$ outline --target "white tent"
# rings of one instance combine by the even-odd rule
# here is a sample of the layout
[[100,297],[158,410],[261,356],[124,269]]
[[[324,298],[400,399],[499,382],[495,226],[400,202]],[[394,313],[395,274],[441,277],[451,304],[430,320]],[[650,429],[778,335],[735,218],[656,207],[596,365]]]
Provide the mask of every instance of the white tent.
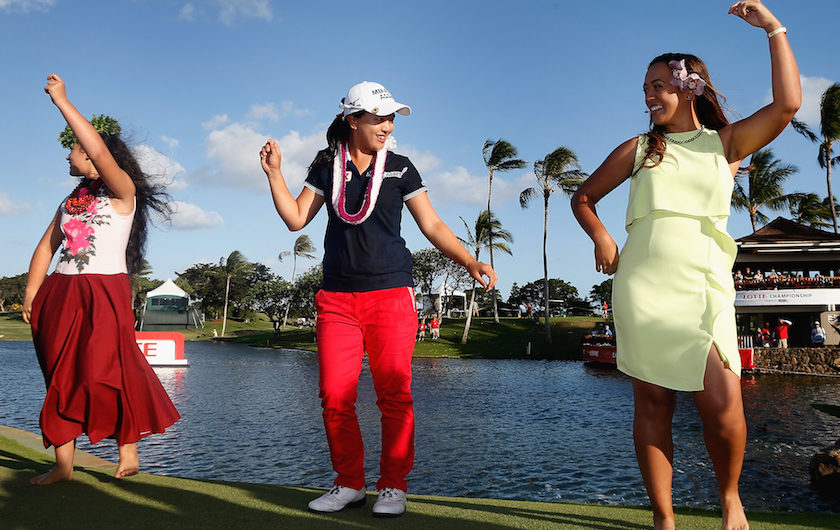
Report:
[[[463,314],[466,314],[466,295],[463,291],[459,291],[454,287],[441,282],[440,284],[432,288],[431,293],[422,293],[420,297],[424,312],[427,312],[427,299],[429,304],[428,309],[440,315],[443,313],[442,308],[445,300],[459,297],[462,298],[462,308]],[[447,311],[447,317],[451,317],[452,308]]]
[[159,296],[169,296],[174,297],[189,298],[186,292],[175,284],[171,279],[167,279],[164,283],[157,288],[152,290],[147,293],[147,299]]
[[147,293],[141,316],[139,330],[153,330],[160,331],[171,329],[198,327],[203,327],[202,320],[195,309],[190,306],[190,298],[188,294],[174,283],[171,279],[167,279],[163,284]]

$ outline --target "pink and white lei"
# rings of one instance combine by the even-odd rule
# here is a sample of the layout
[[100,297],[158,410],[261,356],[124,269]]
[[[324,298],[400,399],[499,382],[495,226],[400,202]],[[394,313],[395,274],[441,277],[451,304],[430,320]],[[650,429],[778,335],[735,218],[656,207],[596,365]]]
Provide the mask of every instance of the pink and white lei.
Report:
[[349,181],[350,173],[346,169],[346,159],[347,147],[343,143],[333,161],[333,198],[332,203],[335,213],[346,223],[356,225],[363,223],[372,213],[376,204],[383,180],[385,163],[387,155],[387,146],[375,154],[373,165],[373,174],[368,182],[362,205],[359,211],[354,214],[347,213],[345,202],[346,198],[345,185]]

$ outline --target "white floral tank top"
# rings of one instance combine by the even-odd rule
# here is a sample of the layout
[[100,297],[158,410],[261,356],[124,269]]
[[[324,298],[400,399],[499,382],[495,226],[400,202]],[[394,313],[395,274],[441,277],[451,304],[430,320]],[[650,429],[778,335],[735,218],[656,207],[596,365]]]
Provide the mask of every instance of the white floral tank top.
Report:
[[98,196],[84,212],[77,214],[71,214],[65,209],[66,199],[62,202],[60,224],[64,239],[60,248],[59,259],[54,272],[67,275],[86,274],[102,274],[109,275],[127,273],[125,253],[136,209],[136,197],[135,207],[129,215],[120,215],[113,208],[105,186],[99,190]]

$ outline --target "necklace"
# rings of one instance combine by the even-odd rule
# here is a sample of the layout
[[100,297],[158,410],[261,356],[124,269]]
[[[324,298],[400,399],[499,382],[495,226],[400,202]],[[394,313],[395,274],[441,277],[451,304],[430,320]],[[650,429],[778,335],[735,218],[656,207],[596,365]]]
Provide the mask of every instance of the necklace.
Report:
[[373,173],[367,184],[362,204],[358,212],[351,214],[346,210],[346,187],[348,179],[346,169],[346,146],[342,144],[339,152],[334,156],[333,167],[333,199],[332,203],[334,210],[339,217],[349,224],[361,224],[370,216],[376,204],[383,179],[385,162],[388,148],[384,148],[375,154],[373,162]]
[[702,124],[700,128],[692,137],[682,140],[678,140],[671,137],[667,132],[663,132],[663,136],[669,141],[673,143],[680,144],[685,144],[691,142],[696,139],[704,132],[705,128]]
[[103,182],[99,179],[92,181],[85,180],[81,181],[66,200],[64,207],[67,212],[72,215],[76,215],[85,212],[96,199]]

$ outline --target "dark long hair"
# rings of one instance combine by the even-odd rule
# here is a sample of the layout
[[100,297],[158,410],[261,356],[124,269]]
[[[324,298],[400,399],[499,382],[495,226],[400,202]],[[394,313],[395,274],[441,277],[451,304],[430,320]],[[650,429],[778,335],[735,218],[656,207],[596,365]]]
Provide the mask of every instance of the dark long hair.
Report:
[[[717,131],[730,123],[724,113],[719,98],[725,102],[725,98],[714,88],[707,68],[703,61],[695,55],[680,53],[665,53],[654,58],[649,64],[648,69],[654,65],[661,62],[667,64],[671,61],[677,61],[684,60],[687,73],[696,73],[701,76],[706,83],[705,89],[702,95],[695,97],[695,108],[700,123],[709,129]],[[636,169],[636,173],[643,167],[657,167],[662,161],[666,148],[664,133],[666,128],[654,124],[651,117],[650,129],[646,134],[648,142],[642,164]],[[648,166],[646,162],[651,162]]]
[[[328,147],[318,152],[309,167],[310,171],[316,165],[323,163],[331,164],[335,153],[341,144],[347,142],[352,132],[352,131],[345,117],[340,112],[327,129],[326,136]],[[363,110],[350,114],[358,118],[363,115],[366,111]]]
[[128,273],[131,277],[141,271],[145,252],[150,210],[158,212],[163,220],[168,220],[171,215],[171,208],[168,203],[170,196],[166,193],[163,185],[154,182],[144,173],[132,152],[119,135],[100,134],[106,146],[117,163],[131,178],[136,188],[136,210],[126,251],[126,262]]

